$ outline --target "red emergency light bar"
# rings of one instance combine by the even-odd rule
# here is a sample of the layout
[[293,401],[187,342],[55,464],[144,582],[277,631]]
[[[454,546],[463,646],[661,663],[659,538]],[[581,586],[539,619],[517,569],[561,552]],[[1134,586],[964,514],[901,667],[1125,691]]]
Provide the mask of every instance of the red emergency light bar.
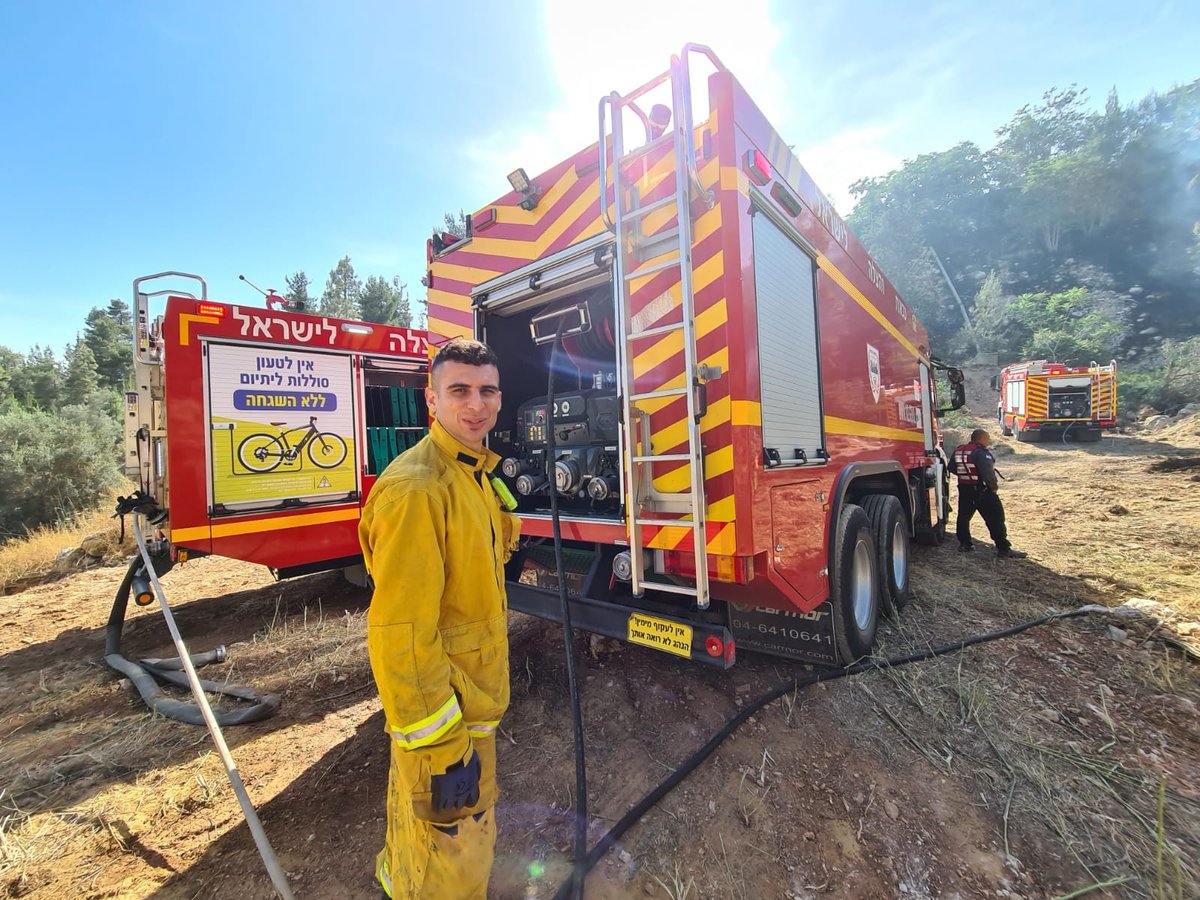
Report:
[[211,317],[222,318],[226,315],[226,307],[218,304],[201,302],[198,306],[198,314]]

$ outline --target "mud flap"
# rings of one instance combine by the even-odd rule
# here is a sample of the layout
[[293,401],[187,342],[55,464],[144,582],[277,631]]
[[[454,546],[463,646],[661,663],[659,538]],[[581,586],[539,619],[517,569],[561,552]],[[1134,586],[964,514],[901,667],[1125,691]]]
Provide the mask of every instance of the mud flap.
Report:
[[834,627],[832,604],[827,600],[810,612],[804,613],[749,606],[733,603],[728,603],[730,629],[739,648],[824,666],[841,666],[833,631]]

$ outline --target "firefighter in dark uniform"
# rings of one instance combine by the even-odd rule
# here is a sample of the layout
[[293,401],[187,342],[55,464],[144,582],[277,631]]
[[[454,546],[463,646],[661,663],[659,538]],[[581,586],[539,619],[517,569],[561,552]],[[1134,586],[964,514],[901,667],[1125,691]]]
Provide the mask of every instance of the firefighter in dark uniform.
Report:
[[970,523],[976,511],[980,513],[997,548],[997,556],[1001,558],[1024,558],[1028,554],[1013,549],[1007,538],[1004,508],[997,492],[998,485],[993,456],[989,449],[991,435],[982,428],[971,433],[970,442],[956,447],[951,462],[951,470],[957,475],[959,503],[956,532],[960,551],[966,552],[974,550],[970,529]]

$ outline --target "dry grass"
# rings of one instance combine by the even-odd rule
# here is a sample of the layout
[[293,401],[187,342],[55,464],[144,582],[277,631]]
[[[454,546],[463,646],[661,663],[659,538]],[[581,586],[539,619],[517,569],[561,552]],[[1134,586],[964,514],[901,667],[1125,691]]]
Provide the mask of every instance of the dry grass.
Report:
[[[1099,445],[1024,444],[994,435],[998,469],[1011,479],[1000,486],[1014,545],[1029,552],[1035,563],[1062,576],[1046,581],[1028,567],[989,567],[974,586],[993,609],[992,599],[1011,605],[1022,581],[1027,590],[1018,596],[1024,610],[1098,601],[1114,605],[1136,597],[1165,602],[1182,621],[1200,621],[1200,566],[1194,550],[1200,545],[1200,494],[1187,471],[1146,472],[1147,458],[1189,452],[1198,446],[1199,415],[1158,434],[1106,436]],[[979,569],[978,552],[968,560],[939,561],[939,566]],[[978,539],[987,533],[977,518],[973,529]],[[994,427],[993,423],[977,418],[977,427]]]
[[0,546],[0,596],[42,580],[50,573],[57,556],[63,549],[79,546],[86,536],[96,534],[103,535],[98,547],[108,556],[120,553],[133,553],[135,546],[131,532],[126,528],[125,543],[119,543],[120,525],[110,517],[115,506],[115,494],[111,501],[106,501],[93,511],[82,513],[59,525],[38,527],[23,537],[10,540]]
[[[72,659],[46,660],[38,685],[26,703],[11,704],[0,721],[0,853],[0,897],[14,890],[36,896],[54,872],[70,871],[73,885],[87,895],[108,868],[130,859],[129,834],[151,834],[163,820],[206,845],[237,822],[237,811],[219,760],[211,751],[206,730],[186,727],[146,711],[129,688],[103,676],[98,662]],[[278,587],[273,606],[258,593],[226,613],[259,626],[246,640],[230,647],[230,661],[202,669],[202,677],[252,685],[262,693],[300,694],[312,702],[370,699],[372,683],[366,650],[364,610],[325,612],[321,598],[326,587],[341,584],[332,576],[313,576],[299,592],[296,583]],[[264,775],[244,774],[265,796]],[[215,707],[230,706],[238,701],[211,697]],[[129,699],[114,708],[113,693]]]

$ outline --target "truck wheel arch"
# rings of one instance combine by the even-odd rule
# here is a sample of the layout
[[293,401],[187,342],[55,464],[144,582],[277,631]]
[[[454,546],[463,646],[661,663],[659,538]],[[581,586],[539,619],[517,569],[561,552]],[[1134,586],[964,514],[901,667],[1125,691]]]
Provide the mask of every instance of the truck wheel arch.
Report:
[[[908,486],[908,476],[901,464],[894,460],[873,462],[853,463],[845,467],[836,481],[828,526],[831,534],[836,527],[842,509],[848,503],[859,503],[859,498],[870,494],[891,494],[901,503],[908,525],[910,537],[914,534],[915,514],[912,499]],[[829,560],[832,565],[832,553]]]

